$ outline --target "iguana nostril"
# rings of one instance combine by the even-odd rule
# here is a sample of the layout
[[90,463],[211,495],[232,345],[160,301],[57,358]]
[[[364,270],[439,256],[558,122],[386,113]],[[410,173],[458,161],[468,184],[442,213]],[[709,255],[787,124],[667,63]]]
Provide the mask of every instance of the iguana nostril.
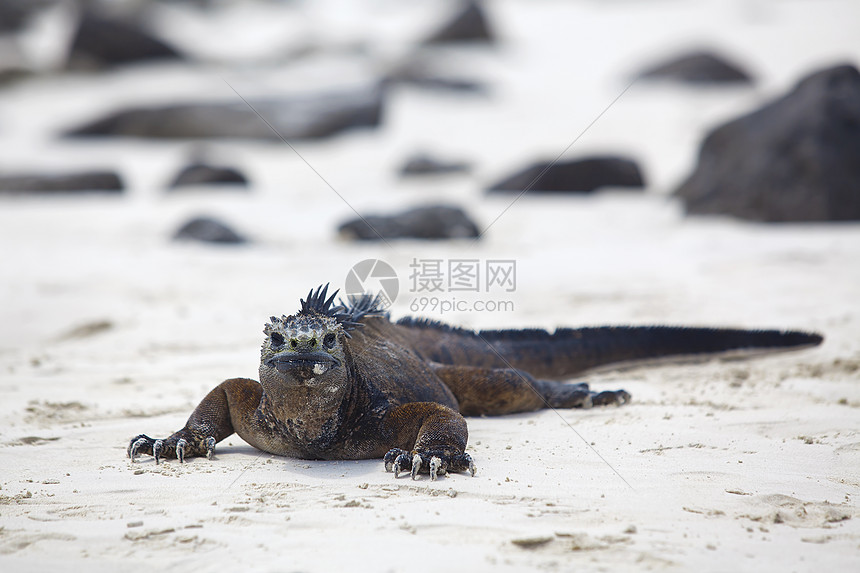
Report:
[[310,347],[315,347],[317,343],[317,342],[316,338],[312,338],[310,341]]
[[291,348],[296,348],[298,345],[298,341],[294,338],[290,340],[290,344]]

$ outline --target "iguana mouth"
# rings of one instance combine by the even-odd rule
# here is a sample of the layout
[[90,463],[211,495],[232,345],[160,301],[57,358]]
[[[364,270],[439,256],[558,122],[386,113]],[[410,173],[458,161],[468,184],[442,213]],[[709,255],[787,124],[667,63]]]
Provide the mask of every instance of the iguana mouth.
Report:
[[302,378],[308,378],[325,373],[329,370],[340,365],[339,360],[324,352],[319,352],[301,353],[288,352],[281,353],[267,360],[266,365],[276,369],[283,374],[291,373],[297,377]]

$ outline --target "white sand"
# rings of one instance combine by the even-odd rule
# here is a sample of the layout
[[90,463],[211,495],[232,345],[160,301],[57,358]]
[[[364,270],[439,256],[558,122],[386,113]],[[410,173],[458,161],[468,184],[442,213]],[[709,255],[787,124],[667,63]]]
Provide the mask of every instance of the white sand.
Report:
[[[0,571],[181,571],[679,570],[848,571],[860,564],[860,228],[856,224],[763,226],[724,220],[682,219],[678,205],[662,198],[691,166],[704,128],[783,91],[813,66],[860,57],[854,2],[700,2],[494,3],[496,25],[510,40],[498,53],[474,53],[461,64],[493,81],[493,97],[460,99],[399,89],[392,97],[383,129],[297,147],[355,208],[366,214],[440,197],[464,203],[485,226],[504,210],[511,198],[482,196],[481,186],[530,159],[558,154],[624,87],[626,73],[690,43],[713,44],[747,60],[763,81],[756,89],[707,92],[670,87],[634,87],[570,152],[622,150],[641,159],[651,184],[646,196],[608,194],[588,199],[524,198],[497,221],[481,243],[354,245],[337,242],[333,229],[352,211],[283,145],[230,143],[211,146],[216,156],[242,167],[255,181],[253,192],[163,196],[160,190],[184,161],[188,144],[58,142],[52,133],[121,102],[199,93],[231,97],[218,76],[225,74],[239,91],[266,87],[256,74],[157,67],[122,72],[103,82],[91,77],[38,80],[0,94],[1,167],[113,166],[121,169],[132,187],[125,198],[8,199],[0,203],[0,392]],[[472,327],[661,323],[810,329],[827,336],[821,348],[742,361],[720,361],[601,373],[589,378],[598,389],[625,387],[635,398],[627,407],[470,419],[470,446],[479,474],[413,482],[384,472],[380,461],[316,462],[264,455],[234,437],[220,444],[215,459],[156,465],[149,458],[133,465],[124,457],[128,439],[141,432],[161,437],[179,428],[201,397],[224,377],[255,376],[262,325],[270,314],[292,313],[310,286],[329,281],[340,287],[354,262],[378,256],[397,268],[405,292],[412,259],[508,258],[517,260],[517,291],[479,297],[514,301],[513,312],[464,312],[429,316]],[[231,248],[171,244],[167,237],[186,216],[200,212],[221,215],[256,241],[251,247]],[[405,156],[422,147],[477,162],[472,178],[402,184],[392,174]],[[327,13],[339,42],[355,41],[330,2],[311,19],[321,29]],[[402,292],[391,314],[407,315],[414,293]],[[418,34],[416,18],[382,2],[375,8],[392,10]],[[395,31],[390,45],[370,43],[392,54],[403,48]]]

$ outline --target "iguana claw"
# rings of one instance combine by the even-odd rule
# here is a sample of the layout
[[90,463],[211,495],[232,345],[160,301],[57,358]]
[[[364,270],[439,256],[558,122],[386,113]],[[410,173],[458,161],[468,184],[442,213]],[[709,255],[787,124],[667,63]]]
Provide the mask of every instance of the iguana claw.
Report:
[[438,475],[443,475],[447,472],[443,466],[442,468],[442,461],[438,456],[433,456],[430,461],[429,468],[430,477],[431,481],[435,481]]
[[408,470],[413,480],[421,473],[430,475],[430,479],[435,481],[440,475],[444,475],[452,471],[458,472],[467,471],[474,477],[476,471],[476,467],[470,456],[466,453],[452,454],[441,451],[416,452],[412,454],[401,449],[393,448],[384,456],[385,470],[394,473],[396,479],[400,473]]
[[155,460],[155,464],[158,465],[163,449],[164,444],[163,440],[157,439],[154,443],[152,447],[152,454]]
[[211,435],[200,443],[191,438],[190,440],[175,434],[169,438],[161,439],[154,439],[142,433],[131,440],[127,449],[127,454],[133,463],[137,460],[138,454],[149,454],[153,456],[157,465],[163,460],[176,457],[180,463],[185,463],[187,457],[206,455],[209,460],[213,457],[217,440]]
[[416,480],[422,464],[422,459],[420,454],[416,453],[413,457],[411,463],[411,476],[412,480]]
[[150,443],[151,439],[144,435],[139,435],[139,436],[131,440],[127,449],[127,456],[132,460],[130,461],[135,462],[138,454],[141,448],[149,443]]
[[[403,450],[392,450],[388,453],[394,458],[393,465],[390,461],[386,463],[386,469],[389,471],[393,471],[395,478],[399,477],[399,472],[410,469],[412,465],[412,461],[409,457],[408,453]],[[391,464],[391,469],[389,469],[389,464]],[[387,454],[386,458],[388,458]]]
[[594,406],[604,406],[615,405],[620,406],[630,402],[631,398],[630,394],[624,390],[618,390],[616,391],[606,391],[600,392],[592,396],[592,402]]

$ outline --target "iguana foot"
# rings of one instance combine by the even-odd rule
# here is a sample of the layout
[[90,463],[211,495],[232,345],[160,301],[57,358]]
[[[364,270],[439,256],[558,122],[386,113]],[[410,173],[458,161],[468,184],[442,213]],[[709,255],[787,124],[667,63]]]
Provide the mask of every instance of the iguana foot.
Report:
[[544,397],[546,405],[552,408],[589,408],[597,406],[623,405],[631,400],[631,395],[623,390],[597,392],[591,391],[587,383],[565,384],[543,381],[536,381],[535,385]]
[[385,470],[394,473],[396,479],[402,471],[409,471],[413,480],[417,479],[418,474],[429,474],[431,480],[436,480],[439,475],[443,475],[449,472],[458,472],[469,471],[473,477],[476,472],[476,467],[470,456],[465,453],[451,453],[444,450],[433,450],[410,453],[401,449],[393,448],[384,456]]
[[614,405],[621,406],[631,401],[631,395],[623,389],[622,390],[612,391],[605,391],[594,394],[591,398],[592,406],[605,406]]
[[131,440],[127,449],[127,454],[133,463],[139,454],[148,454],[154,457],[156,465],[164,458],[177,459],[183,464],[187,455],[195,456],[204,455],[210,460],[214,454],[216,441],[214,437],[207,437],[195,446],[191,446],[187,440],[175,434],[168,439],[154,439],[146,435],[141,434]]

